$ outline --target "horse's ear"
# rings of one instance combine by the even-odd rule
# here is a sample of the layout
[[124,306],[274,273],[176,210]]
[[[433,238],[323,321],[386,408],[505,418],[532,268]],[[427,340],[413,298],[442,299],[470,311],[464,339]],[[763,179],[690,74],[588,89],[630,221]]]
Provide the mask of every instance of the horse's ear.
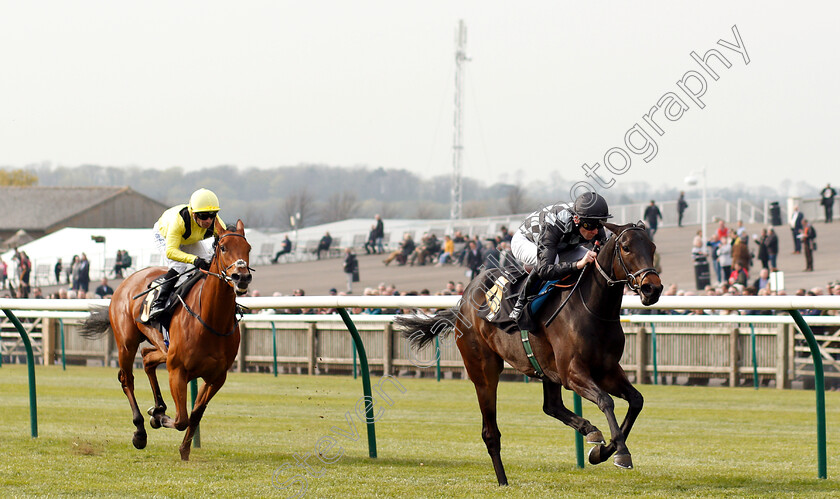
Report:
[[620,231],[620,227],[617,225],[612,223],[604,222],[604,227],[608,230],[614,234],[618,234]]
[[214,224],[215,230],[213,231],[217,234],[219,234],[225,231],[225,228],[220,221],[218,217],[214,217]]
[[241,219],[238,219],[236,225],[236,229],[235,227],[236,232],[240,233],[244,235],[244,224]]

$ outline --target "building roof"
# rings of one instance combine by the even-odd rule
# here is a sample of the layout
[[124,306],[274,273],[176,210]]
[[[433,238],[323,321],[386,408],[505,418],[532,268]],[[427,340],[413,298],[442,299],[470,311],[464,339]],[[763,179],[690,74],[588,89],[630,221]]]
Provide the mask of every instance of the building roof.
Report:
[[0,191],[0,213],[4,213],[0,220],[0,230],[43,230],[121,194],[132,193],[145,197],[127,187],[17,187],[1,186]]

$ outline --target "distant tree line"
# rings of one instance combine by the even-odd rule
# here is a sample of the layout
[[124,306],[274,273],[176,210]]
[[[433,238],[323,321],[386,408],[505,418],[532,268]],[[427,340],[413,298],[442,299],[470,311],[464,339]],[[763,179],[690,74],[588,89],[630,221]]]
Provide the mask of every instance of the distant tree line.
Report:
[[[185,203],[192,192],[200,186],[214,190],[222,200],[225,219],[242,218],[248,226],[286,230],[293,222],[302,227],[352,218],[370,218],[378,212],[385,218],[447,218],[449,213],[451,178],[447,175],[423,178],[407,170],[363,167],[341,167],[315,164],[263,169],[224,165],[189,171],[179,167],[162,169],[83,165],[74,167],[56,166],[46,163],[17,169],[0,167],[0,185],[81,186],[127,186],[165,204]],[[486,184],[470,177],[462,180],[465,218],[530,212],[542,205],[564,200],[572,183],[553,171],[543,182]],[[665,200],[676,199],[684,186],[654,188],[644,183],[624,183],[605,193],[613,204],[644,202],[650,199]],[[780,200],[786,194],[767,187],[735,187],[713,190],[710,195],[733,200],[739,198],[760,202],[766,198]],[[817,194],[817,187],[797,185],[798,189]]]

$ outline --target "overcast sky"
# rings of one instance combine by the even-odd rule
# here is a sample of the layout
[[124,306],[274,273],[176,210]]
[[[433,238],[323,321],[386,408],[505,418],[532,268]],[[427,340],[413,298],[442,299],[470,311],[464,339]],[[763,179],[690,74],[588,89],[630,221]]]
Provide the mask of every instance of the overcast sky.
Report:
[[[461,18],[468,28],[465,123],[465,175],[490,181],[515,181],[517,170],[528,181],[547,179],[629,182],[684,186],[684,176],[705,166],[710,186],[756,183],[776,187],[803,179],[815,185],[840,181],[837,162],[840,126],[839,4],[832,2],[587,2],[345,1],[184,2],[2,1],[0,12],[0,165],[17,167],[45,161],[64,166],[87,164],[193,169],[224,164],[262,168],[310,163],[407,169],[427,177],[450,172],[452,161],[455,29]],[[717,81],[690,56],[693,50],[702,58],[710,49],[716,49],[732,65],[728,68],[713,56],[708,63]],[[698,92],[702,83],[695,74],[705,79],[705,93],[695,101],[686,92]],[[587,179],[582,164],[601,167]],[[625,135],[638,123],[638,128],[625,144]]]

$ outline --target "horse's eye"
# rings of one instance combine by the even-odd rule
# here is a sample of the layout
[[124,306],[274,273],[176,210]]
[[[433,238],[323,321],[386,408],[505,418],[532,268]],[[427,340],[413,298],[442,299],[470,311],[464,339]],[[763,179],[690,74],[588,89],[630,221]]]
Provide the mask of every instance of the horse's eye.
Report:
[[625,245],[622,245],[622,251],[623,251],[629,254],[630,250],[629,246]]
[[222,245],[221,247],[220,245],[220,250],[222,253],[226,253],[226,247]]

